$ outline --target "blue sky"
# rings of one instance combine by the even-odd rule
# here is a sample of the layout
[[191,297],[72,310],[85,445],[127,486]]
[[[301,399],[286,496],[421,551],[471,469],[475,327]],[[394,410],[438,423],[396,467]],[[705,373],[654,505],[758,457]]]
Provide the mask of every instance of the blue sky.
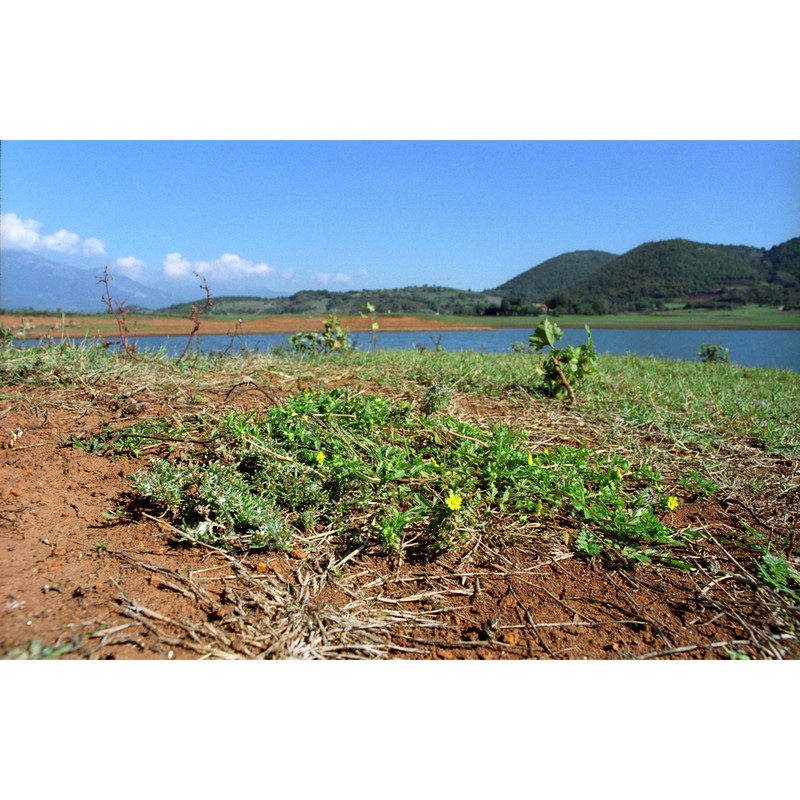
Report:
[[494,287],[537,263],[571,250],[595,249],[621,253],[644,242],[677,237],[706,242],[768,247],[800,234],[800,142],[771,141],[7,141],[2,142],[2,245],[32,250],[55,260],[97,270],[105,264],[142,281],[196,294],[195,271],[205,275],[214,294],[278,291],[288,293],[307,288],[377,288],[429,283],[477,290]]

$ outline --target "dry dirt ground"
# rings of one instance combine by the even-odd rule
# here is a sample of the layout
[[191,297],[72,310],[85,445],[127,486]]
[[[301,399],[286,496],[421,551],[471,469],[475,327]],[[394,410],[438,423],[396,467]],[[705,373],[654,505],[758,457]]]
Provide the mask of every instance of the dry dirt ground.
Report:
[[[47,339],[117,336],[120,331],[112,315],[64,315],[37,316],[0,314],[0,323],[13,332],[15,336],[37,341]],[[300,330],[322,330],[324,318],[320,316],[302,316],[283,315],[247,320],[238,325],[236,321],[215,319],[211,317],[202,317],[202,334],[207,335],[261,334],[280,333],[293,334]],[[142,336],[188,336],[194,325],[189,318],[128,315],[126,324],[131,337]],[[481,327],[408,316],[392,316],[380,318],[380,330],[385,331],[490,330]],[[339,316],[341,326],[353,332],[370,331],[371,320],[357,316]]]
[[[359,549],[317,550],[302,541],[290,552],[230,553],[178,542],[173,529],[150,510],[131,504],[129,477],[145,460],[120,457],[113,460],[68,446],[68,439],[151,415],[228,405],[256,408],[267,401],[257,386],[223,375],[201,398],[131,385],[129,403],[101,399],[94,385],[24,388],[23,401],[0,402],[0,655],[98,659],[296,658],[505,659],[721,659],[736,651],[764,659],[796,656],[796,637],[787,636],[763,587],[743,577],[738,560],[752,556],[707,540],[692,547],[693,571],[650,564],[627,571],[573,556],[557,533],[501,551],[477,539],[470,547],[429,562],[399,562],[378,553]],[[717,533],[735,528],[740,510],[712,499],[683,504],[667,520],[674,528],[690,525]],[[519,411],[505,401],[455,396],[453,403],[459,415],[518,419]],[[578,432],[584,441],[591,436],[579,420],[559,411],[564,442]],[[272,383],[273,398],[292,391],[297,386],[286,374]]]

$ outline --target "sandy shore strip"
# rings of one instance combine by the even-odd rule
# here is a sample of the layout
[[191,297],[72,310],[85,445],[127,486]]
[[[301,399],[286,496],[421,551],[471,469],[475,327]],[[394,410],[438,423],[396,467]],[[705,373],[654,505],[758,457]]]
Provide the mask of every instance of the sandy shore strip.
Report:
[[[91,338],[119,337],[118,324],[111,315],[85,315],[69,314],[44,316],[20,314],[0,314],[0,323],[18,338],[32,339]],[[301,331],[323,331],[325,316],[302,316],[280,315],[240,321],[215,319],[211,317],[202,318],[198,335],[292,334]],[[129,337],[160,336],[189,336],[194,325],[189,318],[145,316],[130,314],[125,321]],[[457,330],[493,330],[488,326],[473,325],[409,316],[378,317],[379,330],[407,332]],[[371,328],[371,319],[356,316],[339,316],[339,323],[350,332],[368,332]]]

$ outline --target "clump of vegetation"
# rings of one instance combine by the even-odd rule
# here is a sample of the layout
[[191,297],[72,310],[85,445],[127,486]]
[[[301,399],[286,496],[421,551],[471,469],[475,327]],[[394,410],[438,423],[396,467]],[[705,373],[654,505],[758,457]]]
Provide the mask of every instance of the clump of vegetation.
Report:
[[14,337],[13,331],[5,326],[1,321],[0,323],[0,349],[6,348],[11,345]]
[[352,543],[376,543],[386,552],[431,556],[454,548],[491,528],[497,515],[504,515],[513,531],[530,525],[532,530],[570,519],[568,543],[585,556],[603,556],[628,563],[666,557],[665,550],[684,541],[661,521],[659,511],[668,497],[661,476],[649,468],[640,469],[623,458],[570,446],[538,448],[524,431],[503,425],[483,428],[448,417],[419,416],[408,403],[342,390],[302,391],[260,416],[252,412],[231,411],[222,417],[134,425],[124,430],[99,435],[107,454],[140,447],[143,440],[169,443],[174,452],[155,459],[132,479],[135,492],[169,517],[187,539],[232,548],[289,548],[295,536],[339,536]]
[[679,477],[678,482],[687,494],[688,498],[692,501],[710,497],[717,491],[718,487],[713,481],[703,476],[695,469],[689,469],[686,475]]
[[757,566],[758,574],[765,583],[774,589],[789,596],[795,601],[800,603],[800,571],[795,569],[781,556],[768,553],[764,553],[761,561]]
[[308,332],[302,331],[288,338],[289,351],[296,355],[344,353],[349,352],[354,347],[348,336],[348,331],[341,326],[336,315],[332,315],[323,322],[324,327],[323,331]]
[[568,345],[563,348],[555,348],[556,342],[562,338],[563,332],[553,321],[546,317],[537,327],[529,339],[530,348],[539,353],[546,347],[550,348],[548,354],[537,366],[537,370],[543,379],[543,391],[547,396],[556,397],[566,394],[573,404],[576,400],[574,388],[581,386],[595,371],[596,356],[590,330],[586,325],[587,344],[575,347]]
[[698,353],[698,357],[705,363],[727,363],[729,359],[728,349],[718,344],[701,344]]
[[423,413],[427,416],[443,409],[453,399],[453,390],[448,385],[436,382],[432,382],[426,390],[423,396],[421,405]]

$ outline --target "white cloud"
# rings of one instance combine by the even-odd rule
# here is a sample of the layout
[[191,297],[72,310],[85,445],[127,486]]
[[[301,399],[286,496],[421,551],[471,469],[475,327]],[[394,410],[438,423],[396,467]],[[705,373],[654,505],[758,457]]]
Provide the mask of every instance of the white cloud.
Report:
[[87,256],[101,256],[106,254],[105,245],[103,241],[93,237],[91,237],[84,240],[83,245],[83,254]]
[[40,241],[43,247],[48,250],[60,253],[73,253],[77,251],[80,241],[80,237],[75,233],[62,229],[52,234],[43,236]]
[[82,244],[83,254],[89,256],[105,255],[105,247],[102,240],[92,237],[83,240],[78,234],[62,228],[54,233],[44,235],[40,233],[41,223],[31,218],[24,219],[12,212],[0,214],[0,245],[4,248],[15,248],[38,252],[52,252],[70,254],[78,252]]
[[195,270],[202,275],[224,278],[233,278],[245,275],[266,275],[272,273],[275,269],[263,262],[255,262],[241,258],[237,255],[226,253],[214,261],[198,262]]
[[345,284],[351,284],[355,281],[365,279],[368,275],[368,270],[363,269],[353,273],[346,273],[340,272],[335,275],[334,280],[335,282]]
[[5,213],[0,216],[0,242],[3,248],[33,249],[40,238],[38,231],[41,226],[39,222],[32,219],[22,219],[14,213]]
[[311,275],[312,281],[319,283],[323,285],[327,285],[330,281],[330,273],[315,273]]
[[116,259],[114,264],[122,274],[133,279],[137,279],[141,277],[144,265],[143,261],[133,256],[129,256]]
[[171,278],[180,278],[194,272],[204,277],[220,280],[234,280],[238,278],[252,276],[264,276],[274,273],[274,268],[264,262],[256,262],[242,258],[238,255],[227,253],[213,260],[191,262],[182,257],[180,253],[169,253],[163,261],[164,275]]
[[163,268],[165,276],[171,278],[178,278],[188,276],[192,271],[192,264],[181,256],[179,252],[167,254],[163,262]]

